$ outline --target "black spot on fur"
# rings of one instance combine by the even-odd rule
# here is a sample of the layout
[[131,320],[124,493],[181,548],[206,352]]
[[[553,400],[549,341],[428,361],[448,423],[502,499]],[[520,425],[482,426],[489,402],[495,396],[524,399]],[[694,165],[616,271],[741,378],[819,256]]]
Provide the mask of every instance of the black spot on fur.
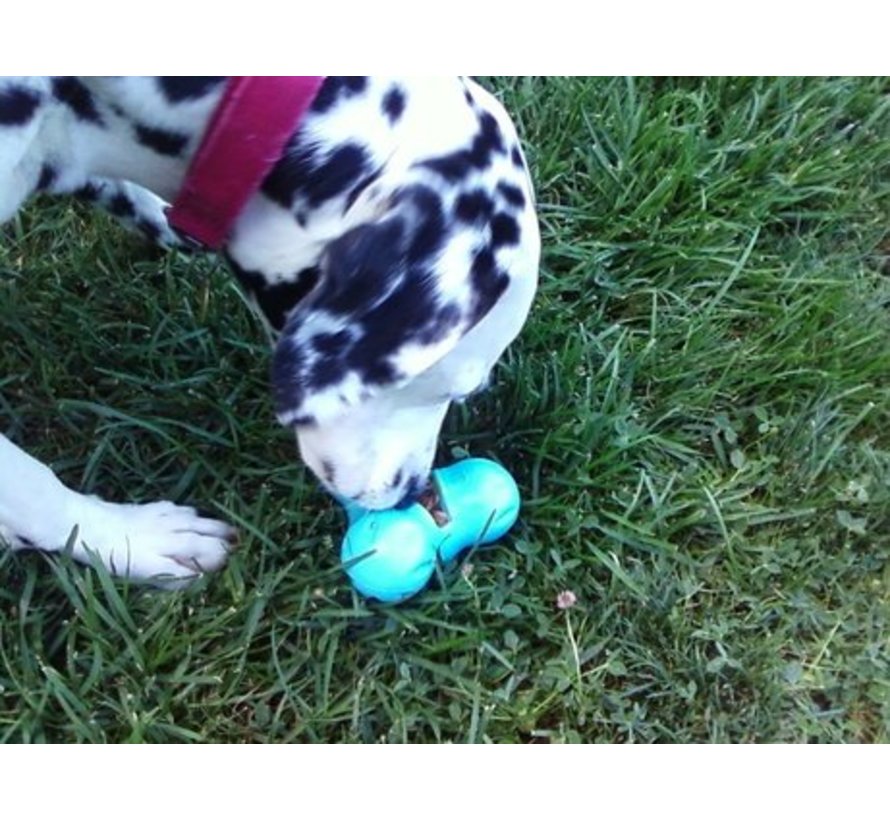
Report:
[[201,99],[227,79],[223,77],[158,77],[158,83],[162,92],[171,103],[176,103]]
[[335,469],[333,464],[326,460],[322,460],[321,465],[322,474],[325,480],[330,484],[334,484],[335,474]]
[[494,209],[494,204],[490,196],[482,188],[471,192],[462,194],[458,197],[455,206],[455,215],[458,220],[468,223],[472,223],[489,219]]
[[82,200],[90,202],[94,202],[99,199],[101,192],[100,188],[95,183],[89,182],[73,192],[74,196]]
[[500,128],[494,116],[487,112],[483,112],[479,117],[481,130],[475,141],[476,150],[484,150],[488,152],[505,154],[506,150]]
[[313,363],[307,381],[307,388],[312,391],[320,391],[337,384],[343,379],[344,375],[343,361],[340,357],[331,355],[319,356]]
[[390,282],[402,272],[405,227],[402,219],[394,217],[381,222],[360,225],[328,245],[322,265],[324,272],[315,300],[319,306],[335,314],[356,315],[384,296],[390,288]]
[[47,163],[44,163],[41,168],[40,176],[37,185],[37,190],[42,191],[48,190],[52,186],[58,175],[56,169],[51,165]]
[[315,171],[307,182],[305,192],[311,205],[316,206],[347,191],[369,167],[369,159],[364,149],[356,144],[347,144],[335,149]]
[[411,211],[407,216],[411,225],[406,251],[406,257],[409,266],[427,262],[441,251],[449,234],[440,198],[433,189],[423,186],[412,186],[401,191],[393,201]]
[[324,81],[311,106],[311,111],[319,113],[325,113],[335,106],[342,97],[354,96],[363,92],[367,87],[368,77],[340,77],[328,76]]
[[164,156],[177,157],[181,155],[189,142],[189,136],[182,133],[148,126],[137,123],[134,127],[137,139],[142,145]]
[[336,103],[339,96],[339,86],[335,81],[339,78],[327,77],[318,92],[310,107],[311,111],[319,113],[325,113],[331,109]]
[[457,304],[451,303],[434,312],[424,324],[417,336],[418,341],[424,344],[433,344],[441,341],[458,325],[462,317],[461,309]]
[[522,153],[518,146],[514,146],[511,152],[511,159],[514,166],[520,169],[524,169],[525,165]]
[[402,89],[397,86],[393,86],[385,95],[382,102],[382,108],[389,120],[391,124],[395,124],[401,117],[404,111],[406,103],[405,94]]
[[40,95],[36,92],[26,88],[14,86],[0,91],[0,126],[16,126],[28,124],[41,101]]
[[312,289],[318,281],[318,269],[313,267],[299,272],[292,281],[269,283],[261,273],[245,270],[229,258],[229,264],[245,291],[254,296],[257,304],[271,326],[279,332],[284,326],[288,315],[293,309]]
[[[271,376],[275,407],[278,414],[293,412],[302,406],[306,391],[304,375],[305,359],[303,352],[290,337],[284,336],[277,345],[273,355]],[[293,420],[294,425],[311,424],[316,420],[308,414],[302,414]]]
[[153,242],[157,242],[160,238],[161,234],[160,228],[155,224],[146,219],[140,219],[135,225],[144,236]]
[[466,151],[458,151],[451,154],[421,162],[421,166],[437,173],[450,182],[459,182],[471,174],[474,166],[470,153]]
[[498,184],[497,189],[499,193],[503,196],[507,203],[517,208],[522,209],[525,205],[526,200],[525,196],[520,188],[512,184],[503,181]]
[[471,269],[471,278],[474,286],[484,281],[492,276],[496,269],[494,254],[490,248],[483,248],[477,252],[474,257]]
[[117,217],[126,218],[132,218],[135,214],[135,207],[129,198],[124,193],[119,193],[110,200],[107,206],[108,210]]
[[262,188],[265,194],[285,207],[291,207],[297,197],[305,198],[309,206],[315,207],[332,198],[345,193],[362,181],[365,175],[374,172],[366,151],[359,144],[347,143],[326,154],[315,149],[297,146],[290,150],[276,165],[264,182]]
[[465,179],[476,170],[483,170],[490,165],[494,154],[506,152],[500,130],[494,117],[485,111],[479,116],[480,130],[473,140],[470,148],[456,151],[446,155],[421,162],[420,165],[437,173],[450,182],[455,183]]
[[321,333],[312,338],[312,344],[315,350],[322,355],[331,356],[341,356],[351,343],[351,336],[348,331],[343,330],[335,333]]
[[509,277],[502,271],[497,268],[493,252],[488,247],[477,252],[471,267],[471,280],[474,298],[470,318],[470,326],[474,325],[488,313],[509,285]]
[[492,246],[495,248],[507,245],[513,245],[518,244],[519,240],[520,232],[518,223],[514,217],[504,213],[500,213],[494,217],[491,224],[492,238]]
[[401,378],[402,374],[391,362],[384,358],[374,359],[366,356],[363,363],[358,369],[362,379],[365,383],[382,387],[393,384]]
[[80,119],[86,122],[90,122],[96,125],[102,125],[103,122],[91,93],[81,81],[74,77],[55,77],[52,82],[53,93],[57,100],[64,104]]
[[360,323],[365,335],[352,349],[348,358],[348,365],[360,373],[364,382],[383,385],[395,382],[400,375],[388,359],[410,340],[419,340],[425,329],[438,316],[436,287],[433,280],[419,271],[412,275],[406,276],[388,297],[362,316]]

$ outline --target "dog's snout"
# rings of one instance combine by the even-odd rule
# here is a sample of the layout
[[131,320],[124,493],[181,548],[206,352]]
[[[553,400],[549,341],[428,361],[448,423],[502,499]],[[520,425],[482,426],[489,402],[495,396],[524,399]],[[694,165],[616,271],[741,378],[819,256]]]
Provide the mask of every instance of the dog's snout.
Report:
[[367,509],[406,509],[420,498],[429,483],[429,472],[412,471],[407,467],[400,468],[386,478],[369,478],[351,485],[340,483],[341,476],[348,475],[347,471],[332,468],[330,464],[326,462],[321,470],[317,470],[316,474],[329,492],[339,499],[347,499]]
[[368,510],[383,510],[414,503],[427,486],[435,455],[437,438],[448,404],[402,408],[393,407],[392,397],[382,400],[379,406],[370,401],[352,409],[352,413],[338,424],[314,429],[297,429],[296,435],[303,460],[328,491],[339,498],[345,498]]

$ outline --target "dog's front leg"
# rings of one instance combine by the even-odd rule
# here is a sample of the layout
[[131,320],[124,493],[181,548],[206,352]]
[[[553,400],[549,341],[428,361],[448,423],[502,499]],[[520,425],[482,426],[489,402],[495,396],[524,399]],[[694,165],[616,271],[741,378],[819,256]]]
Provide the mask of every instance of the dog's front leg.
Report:
[[193,509],[164,501],[147,504],[114,504],[73,491],[64,485],[51,470],[0,435],[0,541],[7,541],[13,549],[32,548],[58,552],[70,545],[74,559],[87,562],[93,555],[115,574],[171,587],[185,585],[204,572],[216,570],[224,564],[235,532],[229,525],[199,516]]
[[188,252],[199,250],[201,246],[177,232],[169,225],[166,214],[168,203],[143,187],[121,180],[114,180],[91,177],[86,184],[74,192],[78,198],[91,202],[109,213],[128,229],[141,233],[147,238],[164,249]]

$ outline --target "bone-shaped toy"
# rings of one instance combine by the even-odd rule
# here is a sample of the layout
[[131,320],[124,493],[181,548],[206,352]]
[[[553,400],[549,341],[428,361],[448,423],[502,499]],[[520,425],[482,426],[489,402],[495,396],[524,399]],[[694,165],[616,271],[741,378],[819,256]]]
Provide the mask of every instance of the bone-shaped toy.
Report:
[[423,589],[433,574],[437,561],[448,562],[468,547],[491,543],[502,537],[518,518],[520,501],[517,485],[508,472],[496,463],[486,459],[470,458],[433,472],[432,481],[440,499],[438,505],[445,513],[442,524],[418,501],[403,509],[368,511],[350,502],[344,502],[349,524],[341,549],[341,559],[355,588],[365,596],[387,602],[401,602]]

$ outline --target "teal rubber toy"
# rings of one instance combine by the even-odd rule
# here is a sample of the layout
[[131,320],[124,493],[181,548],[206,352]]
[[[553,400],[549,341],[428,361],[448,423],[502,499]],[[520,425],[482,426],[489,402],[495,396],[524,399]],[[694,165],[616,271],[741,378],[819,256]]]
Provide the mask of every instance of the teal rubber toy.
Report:
[[519,492],[515,481],[503,467],[489,459],[469,458],[433,472],[432,480],[439,496],[439,506],[448,518],[441,526],[421,503],[417,502],[404,509],[369,511],[349,502],[344,502],[349,524],[341,549],[341,559],[354,587],[365,596],[389,603],[400,602],[422,590],[432,577],[437,561],[448,562],[469,547],[491,543],[501,538],[517,520],[520,504]]

